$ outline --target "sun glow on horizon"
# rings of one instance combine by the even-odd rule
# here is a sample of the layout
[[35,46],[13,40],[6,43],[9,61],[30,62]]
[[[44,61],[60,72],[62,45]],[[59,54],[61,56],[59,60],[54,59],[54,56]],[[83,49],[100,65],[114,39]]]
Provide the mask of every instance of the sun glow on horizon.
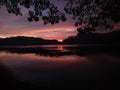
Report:
[[[68,37],[69,36],[76,35],[77,31],[76,33],[75,27],[71,26],[62,27],[58,26],[59,27],[55,26],[53,27],[51,27],[47,28],[49,27],[44,28],[30,29],[28,31],[28,28],[23,30],[19,30],[13,31],[15,30],[12,31],[11,29],[11,33],[2,34],[1,33],[0,38],[5,38],[15,36],[25,36],[36,37],[40,37],[40,38],[52,40],[55,39],[57,40],[60,42],[64,41],[62,40],[64,39]],[[57,39],[62,39],[60,40]],[[6,31],[7,33],[7,30]]]
[[4,36],[0,36],[0,38],[6,38]]
[[58,42],[63,42],[63,40],[62,39],[58,39],[57,38]]

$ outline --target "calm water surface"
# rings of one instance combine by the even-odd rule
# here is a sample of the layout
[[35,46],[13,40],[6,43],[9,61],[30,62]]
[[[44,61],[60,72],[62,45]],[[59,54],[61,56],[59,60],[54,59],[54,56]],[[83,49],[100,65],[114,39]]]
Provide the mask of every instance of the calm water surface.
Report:
[[[106,47],[100,46],[88,46],[68,45],[45,45],[41,46],[24,46],[1,48],[0,51],[0,62],[6,67],[18,75],[21,79],[21,80],[30,82],[37,85],[41,85],[53,88],[57,88],[70,87],[70,86],[75,87],[82,87],[86,88],[87,86],[93,88],[108,88],[112,85],[118,80],[119,82],[120,68],[120,57],[119,52],[120,52],[118,47],[112,47],[104,46]],[[116,86],[117,88],[117,83]]]

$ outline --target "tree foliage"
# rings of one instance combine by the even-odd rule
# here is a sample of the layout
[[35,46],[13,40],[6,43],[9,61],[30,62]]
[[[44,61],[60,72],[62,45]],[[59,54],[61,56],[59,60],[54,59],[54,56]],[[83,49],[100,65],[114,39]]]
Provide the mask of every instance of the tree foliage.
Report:
[[[22,15],[22,10],[20,9],[27,8],[28,10],[29,15],[28,17],[28,21],[39,21],[39,18],[42,17],[42,19],[44,22],[44,24],[50,23],[52,24],[59,23],[59,20],[66,21],[66,17],[65,17],[64,13],[60,12],[55,5],[48,0],[0,0],[0,7],[3,6],[5,6],[7,9],[8,13],[11,13],[17,15]],[[42,14],[46,11],[47,13],[47,15]]]
[[[65,6],[65,9],[66,13],[71,14],[73,15],[73,19],[77,20],[76,21],[75,26],[77,26],[77,27],[81,25],[83,25],[82,29],[83,28],[85,28],[87,31],[94,31],[94,28],[100,26],[104,26],[106,28],[110,28],[112,29],[114,24],[119,22],[120,20],[120,0],[66,0],[67,2]],[[78,28],[78,30],[83,30],[80,28]],[[89,30],[88,29],[89,27]]]
[[[28,17],[28,21],[39,21],[39,20],[41,17],[44,22],[44,24],[52,23],[51,24],[59,23],[59,21],[66,21],[66,14],[70,14],[72,15],[74,20],[75,20],[75,26],[78,27],[78,30],[82,30],[81,28],[81,24],[85,29],[87,26],[87,29],[90,28],[88,31],[90,30],[94,31],[94,27],[95,28],[99,26],[103,26],[106,28],[112,28],[114,24],[114,23],[118,23],[120,20],[120,0],[64,0],[66,4],[64,7],[65,14],[59,10],[58,10],[57,6],[56,6],[48,0],[0,0],[0,7],[3,6],[5,6],[7,9],[8,13],[12,13],[16,15],[22,15],[22,7],[27,8],[28,10],[29,15]],[[47,15],[44,14],[44,12],[47,12]]]

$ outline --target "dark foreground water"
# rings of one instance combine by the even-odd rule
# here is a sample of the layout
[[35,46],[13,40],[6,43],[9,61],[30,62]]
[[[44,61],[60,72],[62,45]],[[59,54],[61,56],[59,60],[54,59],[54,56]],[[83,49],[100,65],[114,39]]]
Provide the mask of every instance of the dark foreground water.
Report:
[[[28,83],[23,86],[27,85],[28,87],[32,85],[35,85],[35,87],[43,87],[53,90],[53,89],[57,90],[60,89],[60,90],[65,88],[68,89],[73,89],[78,88],[82,90],[106,90],[110,89],[114,90],[119,87],[120,83],[120,47],[118,46],[110,46],[82,45],[81,46],[75,45],[45,45],[41,46],[27,46],[1,47],[0,50],[0,68],[2,68],[0,72],[3,81],[0,81],[1,84],[4,81],[8,82],[0,85],[6,85],[6,86],[12,83],[15,83],[19,81],[25,82]],[[14,76],[15,77],[19,80],[13,80]],[[18,86],[16,90],[20,90]],[[37,89],[32,89],[35,90]]]

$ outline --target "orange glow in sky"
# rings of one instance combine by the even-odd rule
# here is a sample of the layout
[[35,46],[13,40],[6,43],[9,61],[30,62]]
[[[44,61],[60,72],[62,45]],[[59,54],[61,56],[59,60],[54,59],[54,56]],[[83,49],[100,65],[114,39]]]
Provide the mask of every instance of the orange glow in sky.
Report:
[[28,22],[27,18],[28,16],[28,12],[25,11],[27,10],[23,10],[24,14],[23,16],[16,16],[12,14],[8,14],[7,10],[4,7],[0,9],[0,14],[1,12],[0,17],[0,38],[2,38],[14,36],[25,36],[36,37],[40,37],[44,39],[56,39],[60,41],[61,43],[62,41],[62,40],[70,36],[75,36],[77,33],[75,25],[74,27],[74,23],[71,19],[67,18],[69,19],[65,22],[61,22],[57,24],[53,25],[49,24],[45,25],[43,25],[43,21],[41,20],[38,22]]
[[[75,21],[71,19],[72,18],[68,16],[68,18],[66,22],[61,22],[57,24],[53,25],[49,24],[45,25],[43,25],[43,21],[41,20],[38,22],[28,22],[27,18],[28,16],[28,12],[25,11],[27,10],[23,10],[24,14],[23,16],[16,16],[12,14],[8,14],[7,10],[6,9],[2,7],[1,9],[0,7],[0,38],[2,38],[14,36],[22,36],[39,37],[45,39],[56,39],[60,42],[62,42],[62,40],[69,37],[70,36],[76,36],[77,32],[78,33],[75,26],[74,27],[74,23]],[[120,23],[118,24],[116,24],[115,29],[120,29]],[[61,6],[63,3],[60,5],[60,2],[59,4],[57,0],[58,5],[61,9],[62,8]],[[103,31],[104,30],[102,30],[99,32]],[[105,32],[106,32],[106,30],[104,31]],[[60,1],[62,0],[58,0]]]
[[62,39],[58,39],[59,42],[63,42],[63,40]]

